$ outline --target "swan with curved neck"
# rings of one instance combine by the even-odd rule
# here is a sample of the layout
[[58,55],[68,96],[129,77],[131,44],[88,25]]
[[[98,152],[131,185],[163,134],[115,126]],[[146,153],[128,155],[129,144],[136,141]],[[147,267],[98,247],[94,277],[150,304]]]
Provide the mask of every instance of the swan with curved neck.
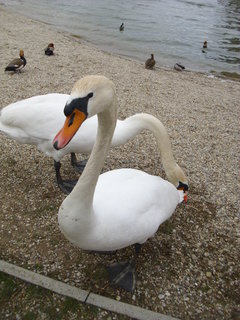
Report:
[[[0,111],[0,131],[6,134],[20,143],[34,145],[45,154],[53,158],[56,172],[56,176],[58,184],[63,191],[69,193],[74,185],[63,180],[60,174],[61,160],[66,154],[71,154],[71,161],[73,165],[78,171],[82,172],[84,165],[77,163],[75,153],[90,153],[96,140],[98,120],[96,115],[84,122],[68,145],[64,148],[60,150],[56,150],[52,145],[52,141],[56,133],[61,127],[64,120],[63,110],[66,103],[71,97],[67,94],[52,93],[50,94],[36,96],[13,103],[7,106]],[[141,113],[129,117],[123,120],[118,119],[111,144],[113,147],[123,145],[133,138],[142,131],[146,129],[152,131],[154,122],[158,127],[157,119],[148,114]]]
[[133,244],[142,244],[157,231],[159,225],[172,215],[176,207],[183,199],[183,191],[176,188],[180,183],[187,188],[188,181],[183,171],[176,163],[173,157],[169,139],[164,126],[154,118],[149,117],[149,123],[157,140],[166,173],[171,183],[157,176],[153,176],[139,170],[131,169],[121,169],[109,171],[100,175],[106,157],[109,150],[117,119],[117,102],[115,90],[113,83],[103,76],[86,76],[78,81],[74,86],[70,97],[65,107],[64,112],[67,117],[64,126],[55,137],[53,143],[56,149],[64,148],[72,138],[86,118],[98,114],[98,128],[97,137],[91,154],[84,171],[73,190],[63,202],[59,210],[58,217],[59,226],[66,238],[76,245],[85,250],[104,251],[110,251],[123,248]]

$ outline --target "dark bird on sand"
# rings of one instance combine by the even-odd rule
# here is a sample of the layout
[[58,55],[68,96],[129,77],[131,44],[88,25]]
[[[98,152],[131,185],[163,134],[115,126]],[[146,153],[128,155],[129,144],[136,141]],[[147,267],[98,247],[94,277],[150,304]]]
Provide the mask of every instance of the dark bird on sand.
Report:
[[154,58],[154,54],[151,54],[151,58],[147,59],[145,63],[145,67],[148,69],[152,69],[154,66],[156,62]]
[[124,24],[123,22],[119,28],[120,31],[124,31]]
[[54,53],[54,44],[53,43],[49,43],[47,47],[45,49],[45,54],[49,56],[53,55]]
[[24,56],[24,51],[22,50],[20,50],[19,54],[19,58],[17,58],[13,60],[9,63],[5,69],[5,71],[15,71],[13,72],[19,71],[20,73],[20,70],[24,68],[27,62]]
[[185,70],[185,66],[180,63],[176,63],[174,66],[174,69],[178,71],[182,71]]

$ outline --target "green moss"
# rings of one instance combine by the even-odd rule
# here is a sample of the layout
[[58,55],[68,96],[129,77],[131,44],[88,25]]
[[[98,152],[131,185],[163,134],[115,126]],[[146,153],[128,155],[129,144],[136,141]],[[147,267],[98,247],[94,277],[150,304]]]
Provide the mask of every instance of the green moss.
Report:
[[79,39],[83,38],[79,35],[73,34],[72,34],[73,37]]
[[98,308],[94,306],[90,305],[86,305],[85,309],[86,311],[86,319],[89,320],[95,318],[93,317],[97,317],[98,312]]
[[77,312],[79,308],[79,302],[76,300],[72,298],[68,297],[66,297],[64,303],[63,302],[63,307],[62,312],[66,313],[66,312],[70,311],[73,312]]
[[27,286],[26,293],[28,294],[29,298],[37,298],[41,299],[42,297],[46,298],[45,297],[50,295],[51,294],[50,291],[47,290],[41,287],[33,285],[28,284]]
[[9,276],[2,272],[0,272],[0,301],[8,300],[16,290],[17,288],[17,284],[14,278]]
[[224,71],[219,74],[222,76],[228,78],[232,80],[238,80],[239,82],[240,78],[240,74],[239,74],[235,72],[228,72]]
[[23,315],[22,320],[33,320],[37,319],[37,315],[33,312],[30,311],[28,312],[27,313]]
[[46,314],[47,318],[48,319],[61,320],[63,319],[63,315],[59,312],[57,311],[55,306],[54,305],[52,306],[48,306],[43,309],[43,312]]
[[100,268],[96,270],[92,272],[91,271],[91,276],[94,280],[98,281],[99,280],[107,279],[108,278],[108,274],[106,268]]

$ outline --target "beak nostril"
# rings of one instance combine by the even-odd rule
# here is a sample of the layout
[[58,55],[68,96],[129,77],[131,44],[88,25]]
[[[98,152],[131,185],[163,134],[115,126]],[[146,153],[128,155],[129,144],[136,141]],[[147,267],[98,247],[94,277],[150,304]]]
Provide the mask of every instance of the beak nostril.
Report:
[[70,127],[73,123],[75,115],[75,111],[71,116],[68,123],[68,127]]
[[53,145],[53,147],[57,150],[59,150],[58,145],[58,141],[55,141]]

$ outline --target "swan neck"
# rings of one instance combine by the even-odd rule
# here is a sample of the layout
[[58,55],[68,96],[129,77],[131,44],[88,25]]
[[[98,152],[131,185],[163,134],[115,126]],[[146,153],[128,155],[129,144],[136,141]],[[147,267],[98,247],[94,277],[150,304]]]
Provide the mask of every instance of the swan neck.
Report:
[[165,127],[160,120],[150,114],[140,113],[127,118],[116,128],[113,139],[113,145],[119,145],[128,141],[132,139],[139,133],[144,130],[149,130],[154,136],[156,140],[158,147],[163,167],[170,182],[177,186],[180,178],[186,180],[186,178],[180,167],[179,167],[174,158],[168,133]]
[[92,151],[86,166],[75,187],[70,195],[73,198],[77,198],[77,201],[81,203],[81,206],[85,206],[85,208],[91,208],[95,189],[100,174],[102,169],[110,147],[112,138],[116,124],[117,115],[115,103],[114,104],[114,108],[110,108],[98,114],[98,128],[96,140]]
[[123,120],[121,126],[117,126],[114,134],[113,141],[114,146],[123,144],[132,139],[139,133],[144,130],[148,130],[152,132],[157,142],[161,157],[162,162],[165,169],[175,165],[175,161],[172,152],[170,140],[166,129],[160,120],[153,116],[149,114],[143,113],[139,113],[134,115]]

